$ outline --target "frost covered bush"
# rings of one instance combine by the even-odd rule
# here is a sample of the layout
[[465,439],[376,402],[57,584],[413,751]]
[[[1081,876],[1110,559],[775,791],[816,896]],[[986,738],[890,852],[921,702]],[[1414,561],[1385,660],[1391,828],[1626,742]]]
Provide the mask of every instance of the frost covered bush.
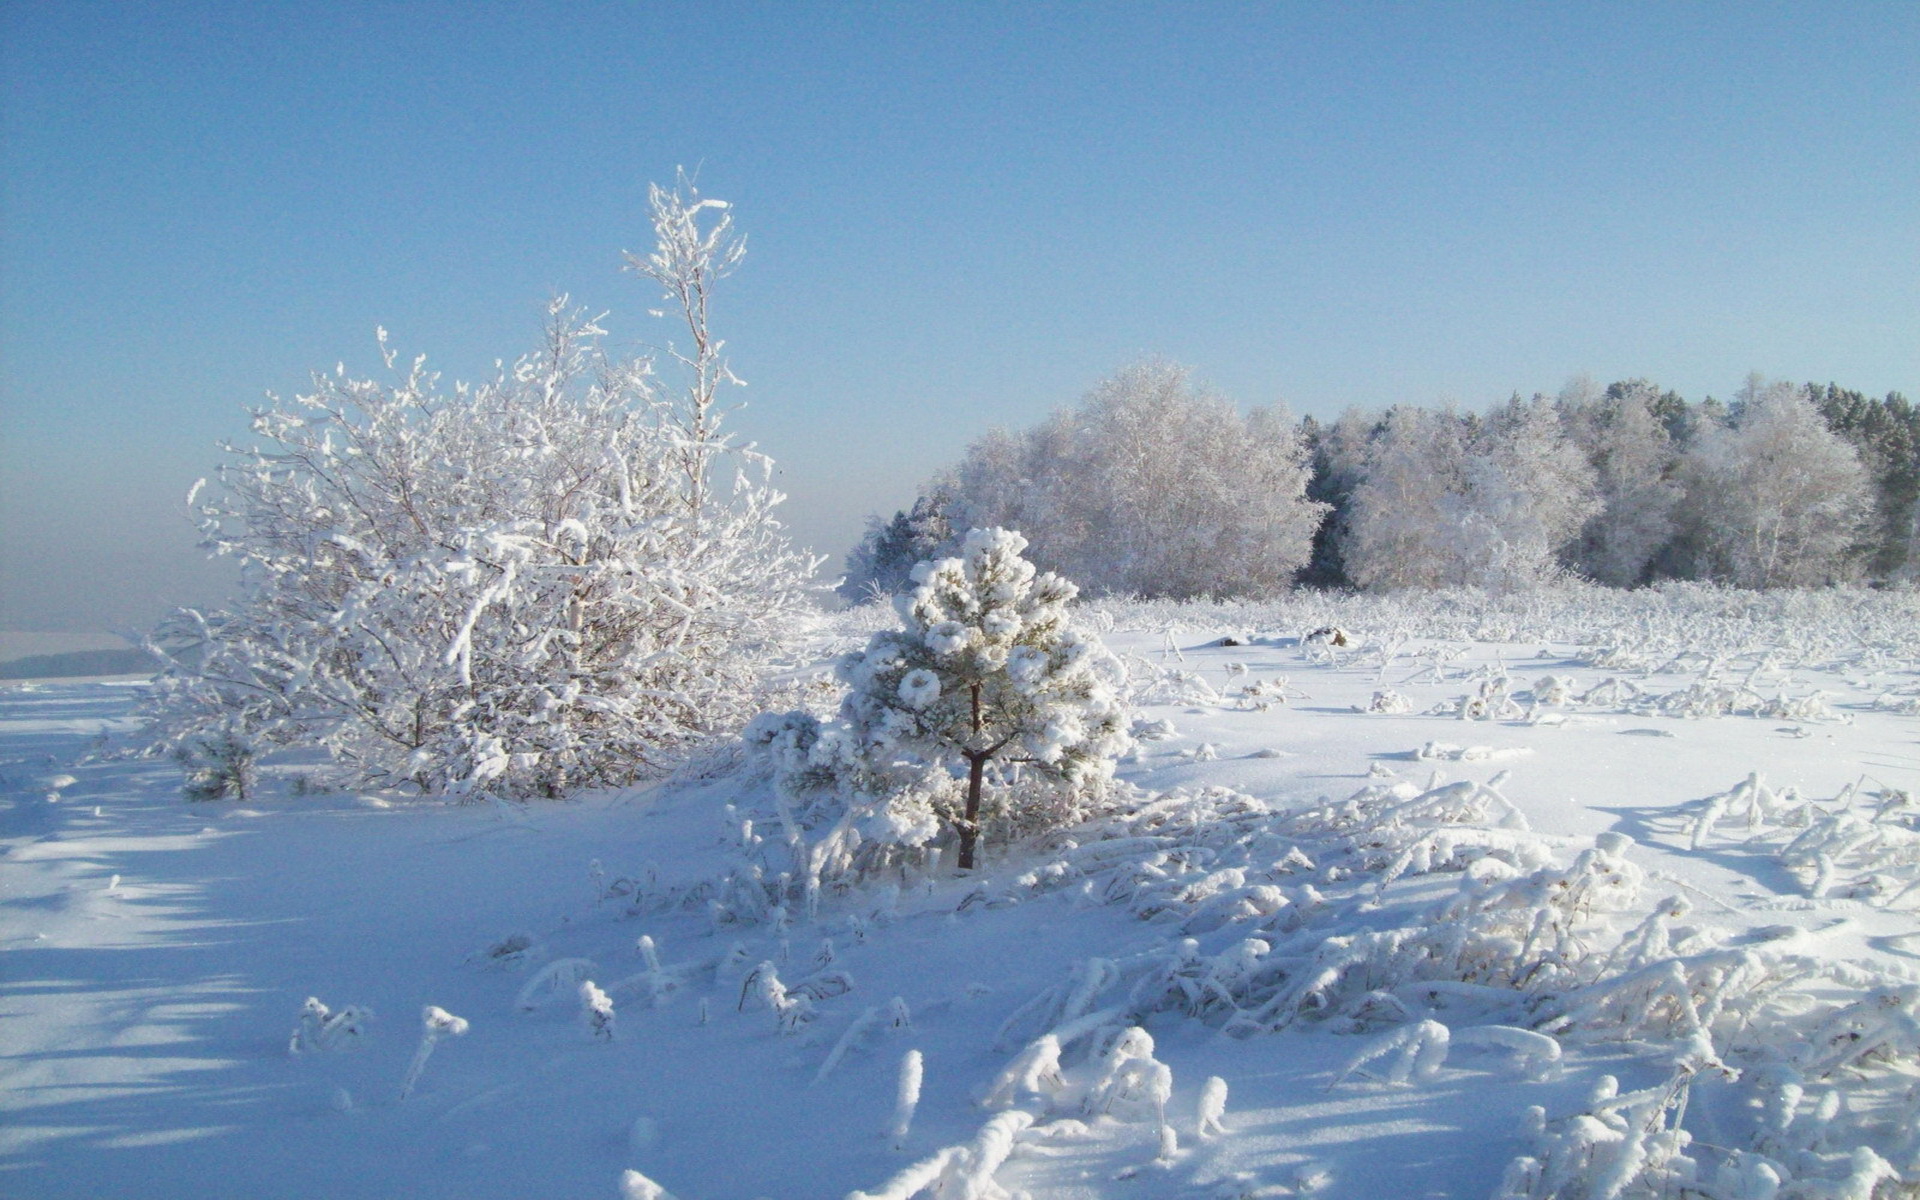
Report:
[[230,446],[215,497],[197,504],[205,546],[240,563],[243,596],[230,611],[176,613],[151,639],[169,658],[149,704],[163,747],[185,746],[225,729],[262,747],[319,742],[353,783],[423,792],[524,797],[624,782],[667,761],[680,747],[744,719],[757,672],[793,631],[807,564],[790,551],[771,512],[781,497],[761,481],[766,460],[734,446],[721,430],[720,388],[734,382],[706,319],[710,289],[740,258],[724,205],[683,189],[653,191],[654,253],[629,262],[663,289],[689,343],[669,355],[686,384],[676,397],[649,360],[615,361],[600,350],[601,328],[555,301],[544,345],[486,383],[445,390],[420,359],[399,369],[381,337],[390,380],[318,374],[314,392],[254,413],[255,444]]
[[1716,835],[1740,837],[1750,846],[1768,846],[1810,898],[1837,898],[1862,901],[1883,908],[1901,907],[1920,893],[1920,809],[1910,791],[1884,786],[1869,791],[1863,781],[1849,785],[1829,801],[1810,801],[1792,787],[1774,791],[1757,771],[1731,789],[1696,802],[1687,830],[1692,848],[1699,849]]

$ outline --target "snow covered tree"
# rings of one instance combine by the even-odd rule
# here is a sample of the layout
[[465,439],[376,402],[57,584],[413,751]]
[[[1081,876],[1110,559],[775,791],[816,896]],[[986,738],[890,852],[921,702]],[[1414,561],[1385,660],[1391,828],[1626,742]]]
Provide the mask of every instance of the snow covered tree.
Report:
[[1661,392],[1643,380],[1610,386],[1605,396],[1574,405],[1562,396],[1562,415],[1595,469],[1602,509],[1587,522],[1569,556],[1574,567],[1598,582],[1628,588],[1645,581],[1657,556],[1675,533],[1674,513],[1682,490],[1671,478],[1677,458],[1665,421],[1660,417]]
[[1767,384],[1755,375],[1737,396],[1733,424],[1703,430],[1686,461],[1688,521],[1709,572],[1740,587],[1807,587],[1845,577],[1858,540],[1872,513],[1871,481],[1855,450],[1829,429],[1804,388],[1784,383]]
[[1301,576],[1301,582],[1310,586],[1335,587],[1350,584],[1341,551],[1347,535],[1354,492],[1363,477],[1367,448],[1382,422],[1380,414],[1350,407],[1331,425],[1324,425],[1309,416],[1302,419],[1301,436],[1309,451],[1311,478],[1306,491],[1309,499],[1328,505],[1328,513],[1314,534],[1309,564]]
[[1551,579],[1559,570],[1556,557],[1597,509],[1591,469],[1559,428],[1558,418],[1544,402],[1515,400],[1483,420],[1404,406],[1393,408],[1368,447],[1361,481],[1353,490],[1342,553],[1350,579],[1361,586],[1385,589],[1452,586],[1527,587]]
[[700,197],[683,172],[673,192],[650,184],[649,197],[655,245],[650,255],[626,254],[627,268],[659,284],[669,308],[656,313],[676,317],[686,328],[689,343],[683,348],[668,344],[667,355],[686,378],[679,402],[659,409],[665,426],[678,435],[674,453],[683,481],[680,489],[691,527],[698,530],[709,501],[710,467],[715,455],[727,448],[719,432],[725,411],[719,404],[720,388],[744,384],[730,369],[722,353],[725,344],[710,329],[709,310],[713,286],[736,268],[746,252],[744,238],[734,236],[729,203]]
[[1593,470],[1579,449],[1566,437],[1557,414],[1542,397],[1526,401],[1515,398],[1492,412],[1483,424],[1470,457],[1469,509],[1481,520],[1473,527],[1482,540],[1471,548],[1465,582],[1491,587],[1525,587],[1549,580],[1560,572],[1558,556],[1577,539],[1586,521],[1601,510]]
[[[227,612],[179,612],[153,639],[172,658],[149,703],[163,747],[189,744],[209,730],[235,731],[261,747],[318,741],[352,783],[421,792],[531,796],[624,782],[662,765],[682,746],[743,720],[757,673],[794,630],[809,564],[791,552],[771,513],[781,497],[763,482],[766,460],[732,446],[721,430],[716,388],[733,379],[705,322],[708,288],[738,257],[719,202],[703,199],[684,186],[652,193],[657,252],[642,264],[692,330],[685,395],[663,395],[650,360],[612,361],[600,351],[601,328],[555,301],[544,346],[485,384],[443,390],[419,358],[401,371],[380,337],[391,381],[319,374],[313,393],[254,413],[255,446],[230,446],[215,497],[197,506],[206,546],[241,563],[243,592]],[[712,486],[713,466],[728,457],[738,466],[731,490]]]
[[1358,586],[1376,589],[1434,588],[1454,582],[1452,560],[1441,537],[1461,520],[1458,499],[1466,489],[1464,432],[1456,414],[1398,405],[1390,410],[1367,450],[1359,484],[1353,489],[1342,555],[1348,577]]
[[938,557],[943,550],[950,548],[954,535],[945,513],[946,499],[937,494],[918,498],[910,511],[898,511],[889,522],[870,516],[868,532],[847,557],[845,575],[835,591],[845,600],[856,603],[909,590],[912,586],[911,571],[921,562]]
[[1097,591],[1176,597],[1267,595],[1286,588],[1309,557],[1313,534],[1328,507],[1305,496],[1309,473],[1303,437],[1283,411],[1257,410],[1244,417],[1225,399],[1194,385],[1186,368],[1152,360],[1124,369],[1095,387],[1080,403],[1021,435],[995,431],[979,441],[935,487],[953,498],[946,509],[953,527],[1016,526],[1030,539],[1036,561]]
[[971,530],[964,538],[959,556],[923,564],[916,572],[917,590],[896,600],[905,628],[873,634],[867,647],[842,659],[838,674],[849,687],[842,714],[867,755],[906,753],[936,764],[964,765],[967,781],[964,811],[955,822],[961,869],[973,868],[987,769],[997,760],[1017,762],[1073,782],[1102,784],[1129,743],[1126,707],[1118,696],[1121,666],[1097,639],[1071,628],[1067,607],[1078,589],[1055,574],[1038,572],[1021,554],[1028,543],[1018,532],[995,528]]
[[1830,384],[1808,388],[1828,427],[1854,447],[1873,478],[1875,494],[1875,526],[1870,532],[1866,555],[1870,572],[1878,578],[1910,580],[1920,575],[1920,409],[1897,392],[1870,401],[1864,394]]

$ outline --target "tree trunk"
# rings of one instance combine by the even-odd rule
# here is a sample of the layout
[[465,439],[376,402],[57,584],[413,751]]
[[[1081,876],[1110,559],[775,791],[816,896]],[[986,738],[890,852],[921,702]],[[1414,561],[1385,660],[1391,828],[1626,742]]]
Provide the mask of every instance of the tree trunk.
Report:
[[978,833],[978,817],[983,785],[984,766],[989,755],[971,753],[966,756],[969,762],[969,774],[968,789],[964,816],[958,824],[960,839],[958,865],[961,870],[970,870],[974,867],[975,849]]

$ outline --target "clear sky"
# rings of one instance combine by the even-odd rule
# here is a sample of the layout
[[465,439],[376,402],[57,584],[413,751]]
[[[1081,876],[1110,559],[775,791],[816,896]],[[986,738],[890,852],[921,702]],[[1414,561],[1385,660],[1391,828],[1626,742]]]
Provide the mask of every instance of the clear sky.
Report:
[[1329,416],[1351,404],[1487,402],[1592,378],[1648,377],[1691,397],[1730,394],[1747,373],[1920,394],[1920,4],[1019,3],[131,3],[0,0],[0,629],[143,627],[171,604],[217,600],[225,578],[201,562],[181,501],[265,392],[297,393],[312,368],[375,369],[374,326],[458,376],[476,377],[533,345],[544,300],[557,289],[600,311],[623,346],[654,341],[653,295],[619,269],[621,250],[646,247],[645,184],[697,166],[703,192],[734,202],[751,251],[716,308],[751,405],[734,425],[779,460],[792,529],[838,562],[868,512],[908,505],[919,482],[992,425],[1028,425],[1128,361],[1156,352],[1190,364],[1233,399]]

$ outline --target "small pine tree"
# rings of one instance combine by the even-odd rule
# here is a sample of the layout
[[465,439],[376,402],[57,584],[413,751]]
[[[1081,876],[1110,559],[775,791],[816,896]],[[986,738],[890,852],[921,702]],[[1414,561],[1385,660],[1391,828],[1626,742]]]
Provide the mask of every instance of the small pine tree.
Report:
[[182,792],[187,799],[197,801],[226,800],[247,801],[253,797],[257,780],[254,748],[251,742],[230,728],[220,728],[204,736],[190,739],[175,748],[173,756],[181,766],[186,777]]
[[961,869],[973,867],[987,767],[998,758],[1030,764],[1047,774],[1077,782],[1103,780],[1129,743],[1125,707],[1116,690],[1120,664],[1097,639],[1071,629],[1067,609],[1078,589],[1053,573],[1039,573],[1021,554],[1028,543],[1018,532],[994,528],[971,530],[962,543],[960,556],[921,564],[914,572],[919,587],[897,601],[906,628],[874,634],[865,650],[842,659],[839,675],[850,687],[842,713],[869,754],[900,751],[966,766],[967,788],[964,813],[956,823]]

